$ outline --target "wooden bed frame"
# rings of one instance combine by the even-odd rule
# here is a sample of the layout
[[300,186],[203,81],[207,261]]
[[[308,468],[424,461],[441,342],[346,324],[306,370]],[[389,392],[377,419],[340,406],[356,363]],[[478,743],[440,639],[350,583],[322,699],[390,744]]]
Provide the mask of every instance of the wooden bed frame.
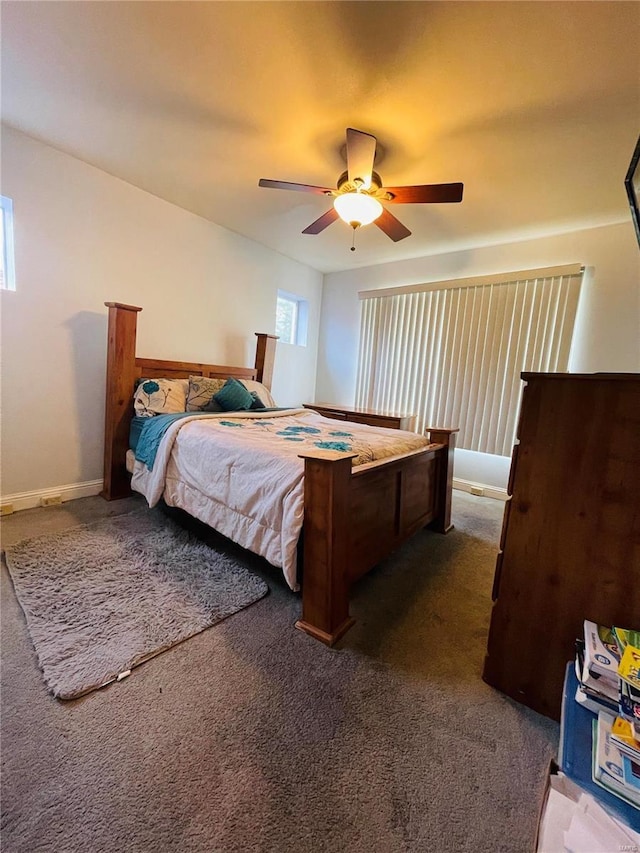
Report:
[[[300,454],[304,461],[304,514],[303,541],[302,616],[295,626],[331,646],[353,625],[348,600],[350,586],[418,530],[428,525],[445,534],[450,529],[453,459],[456,429],[429,429],[431,444],[423,449],[352,469],[353,454],[319,450]],[[136,358],[137,315],[141,308],[107,301],[109,310],[105,426],[104,480],[103,497],[112,501],[132,494],[126,464],[135,383],[138,378],[185,378],[191,375],[256,379],[270,389],[277,337],[259,332],[254,368]]]

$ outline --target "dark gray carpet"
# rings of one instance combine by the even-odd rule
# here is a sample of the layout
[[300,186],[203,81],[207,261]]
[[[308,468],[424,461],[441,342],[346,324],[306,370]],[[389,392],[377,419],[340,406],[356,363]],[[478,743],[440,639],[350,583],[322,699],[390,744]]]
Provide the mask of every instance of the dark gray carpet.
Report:
[[[233,548],[236,557],[268,580],[272,594],[217,626],[168,651],[121,682],[66,704],[47,694],[7,572],[2,572],[2,853],[37,851],[211,851],[228,853],[321,853],[519,853],[531,850],[549,759],[556,753],[558,726],[490,689],[481,679],[502,505],[488,499],[454,493],[454,531],[445,537],[425,530],[357,585],[351,609],[358,622],[333,651],[292,628],[299,613],[299,600],[262,561]],[[2,522],[5,545],[23,536],[62,528],[141,505],[135,499],[109,504],[93,497],[55,508],[18,513]]]
[[64,700],[74,698],[110,683],[133,668],[262,598],[269,591],[266,583],[229,556],[209,546],[156,510],[142,510],[26,540],[6,548],[4,555],[46,682],[53,695]]

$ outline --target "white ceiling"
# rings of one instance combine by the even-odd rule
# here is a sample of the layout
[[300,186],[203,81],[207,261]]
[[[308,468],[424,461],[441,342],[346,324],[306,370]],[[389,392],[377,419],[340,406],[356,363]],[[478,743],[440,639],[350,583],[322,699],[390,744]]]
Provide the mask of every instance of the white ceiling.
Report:
[[[640,128],[640,3],[630,2],[154,2],[15,2],[2,2],[2,119],[12,126],[177,205],[325,272],[507,241],[630,219],[623,181]],[[393,205],[392,212],[413,231],[412,237],[395,244],[373,225],[361,230],[352,254],[350,227],[338,221],[317,237],[299,233],[330,206],[323,196],[257,188],[260,177],[332,186],[345,166],[341,154],[348,125],[375,134],[384,151],[375,164],[387,186],[462,181],[466,187],[461,205]]]

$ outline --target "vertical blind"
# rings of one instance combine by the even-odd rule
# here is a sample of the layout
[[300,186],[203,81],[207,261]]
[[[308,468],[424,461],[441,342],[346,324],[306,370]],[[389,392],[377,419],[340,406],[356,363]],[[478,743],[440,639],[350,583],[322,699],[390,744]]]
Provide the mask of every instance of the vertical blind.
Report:
[[505,456],[511,455],[517,424],[522,371],[566,372],[584,267],[576,265],[433,284],[360,292],[362,303],[356,405],[417,415],[417,431],[436,426],[459,427],[458,447]]

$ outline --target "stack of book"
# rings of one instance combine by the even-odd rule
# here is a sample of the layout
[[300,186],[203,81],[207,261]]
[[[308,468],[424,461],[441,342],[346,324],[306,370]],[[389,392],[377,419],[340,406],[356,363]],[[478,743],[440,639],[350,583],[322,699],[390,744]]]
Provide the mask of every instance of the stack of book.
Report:
[[620,646],[622,653],[621,661],[618,667],[619,681],[619,700],[620,714],[633,724],[636,736],[640,733],[640,637],[637,632],[619,632],[620,636],[627,634],[627,644]]
[[563,691],[558,772],[550,777],[548,792],[540,822],[537,853],[572,853],[588,851],[640,850],[640,632],[603,627],[588,621],[584,623],[584,635],[576,644],[576,662],[567,664]]
[[628,804],[640,809],[640,742],[632,733],[631,724],[620,717],[615,717],[605,712],[599,712],[597,720],[593,720],[593,742],[592,773],[593,781]]
[[617,628],[607,628],[585,620],[584,627],[584,640],[577,643],[576,670],[579,681],[575,696],[577,703],[598,715],[592,722],[592,778],[595,783],[628,804],[640,809],[640,632]]
[[584,639],[576,641],[576,673],[579,683],[576,693],[576,701],[594,713],[604,710],[616,712],[618,708],[619,696],[619,683],[618,668],[621,658],[620,649],[613,629],[600,626],[590,621],[584,621]]
[[639,727],[622,718],[618,717],[613,721],[611,733],[611,740],[621,755],[622,761],[623,780],[628,788],[640,793],[640,732]]

